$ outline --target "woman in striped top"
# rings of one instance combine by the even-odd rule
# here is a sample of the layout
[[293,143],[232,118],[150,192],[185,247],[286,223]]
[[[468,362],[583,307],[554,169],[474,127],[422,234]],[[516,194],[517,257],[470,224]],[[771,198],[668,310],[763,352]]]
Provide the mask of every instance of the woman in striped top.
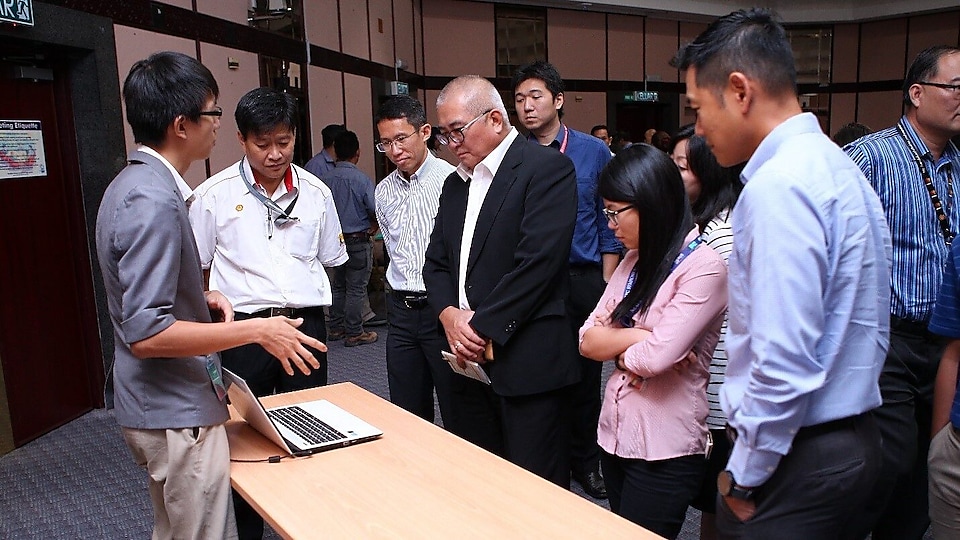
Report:
[[[694,134],[694,125],[683,126],[673,139],[670,155],[678,167],[691,205],[695,221],[702,235],[703,242],[715,250],[726,263],[732,250],[733,236],[729,216],[743,186],[738,177],[742,167],[725,168],[721,167],[704,139]],[[716,538],[715,522],[716,484],[717,475],[724,469],[730,448],[724,429],[727,420],[720,406],[719,393],[727,363],[725,344],[727,319],[725,315],[722,326],[719,341],[712,355],[707,393],[709,408],[707,423],[713,443],[713,447],[700,492],[691,505],[702,511],[701,526],[701,539]]]

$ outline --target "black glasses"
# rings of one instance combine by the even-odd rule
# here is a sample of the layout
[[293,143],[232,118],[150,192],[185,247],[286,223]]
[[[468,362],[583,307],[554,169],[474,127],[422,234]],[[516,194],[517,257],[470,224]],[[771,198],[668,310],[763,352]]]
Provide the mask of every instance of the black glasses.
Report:
[[619,214],[627,210],[635,208],[634,205],[628,205],[617,210],[610,210],[603,207],[602,212],[609,222],[616,226],[619,226],[618,217]]
[[447,133],[437,133],[437,141],[444,145],[455,144],[462,144],[465,138],[464,131],[476,122],[495,109],[488,109],[475,118],[459,128],[452,129]]
[[212,110],[206,111],[200,111],[198,115],[203,116],[222,117],[223,111],[221,107],[217,106]]
[[947,90],[951,91],[955,96],[960,95],[960,84],[952,84],[940,83],[925,81],[920,81],[915,84],[926,86],[930,86]]
[[403,141],[419,133],[419,129],[410,134],[398,136],[391,140],[382,140],[375,143],[375,149],[381,153],[386,153],[390,147],[403,147],[404,145]]

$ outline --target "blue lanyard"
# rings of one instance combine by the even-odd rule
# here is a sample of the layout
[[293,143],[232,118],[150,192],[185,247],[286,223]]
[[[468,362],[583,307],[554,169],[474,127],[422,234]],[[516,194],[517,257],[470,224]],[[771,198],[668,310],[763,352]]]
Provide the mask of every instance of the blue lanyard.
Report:
[[[672,265],[670,272],[672,273],[703,241],[702,236],[698,236],[687,245],[677,256]],[[640,309],[639,304],[632,307],[630,311],[617,321],[625,328],[630,328],[634,326],[634,322],[633,318]],[[628,277],[623,296],[624,300],[630,292],[635,284],[637,276],[637,271],[635,267]]]

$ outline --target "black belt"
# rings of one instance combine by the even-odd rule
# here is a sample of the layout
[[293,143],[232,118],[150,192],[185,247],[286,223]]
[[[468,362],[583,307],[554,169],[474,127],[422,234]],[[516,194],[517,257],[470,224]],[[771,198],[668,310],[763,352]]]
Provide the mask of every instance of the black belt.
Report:
[[284,308],[276,307],[260,310],[250,314],[240,313],[235,313],[242,318],[265,318],[279,316],[295,319],[303,316],[312,315],[323,315],[323,307]]
[[[870,411],[852,416],[800,428],[794,438],[794,441],[802,440],[840,430],[853,428],[857,422],[871,413]],[[731,443],[735,443],[738,436],[737,431],[728,423],[725,428],[728,439]]]
[[422,309],[428,305],[427,299],[427,295],[425,292],[405,291],[395,290],[391,292],[397,299],[409,309]]
[[575,276],[581,275],[594,272],[602,272],[602,267],[600,264],[592,263],[585,263],[581,264],[569,264],[569,274]]
[[897,332],[915,335],[921,337],[926,337],[935,336],[928,329],[928,322],[917,321],[901,318],[897,316],[891,315],[890,320],[890,329]]
[[347,244],[353,244],[358,243],[369,242],[370,238],[370,234],[364,230],[359,232],[347,233],[343,233],[344,242]]

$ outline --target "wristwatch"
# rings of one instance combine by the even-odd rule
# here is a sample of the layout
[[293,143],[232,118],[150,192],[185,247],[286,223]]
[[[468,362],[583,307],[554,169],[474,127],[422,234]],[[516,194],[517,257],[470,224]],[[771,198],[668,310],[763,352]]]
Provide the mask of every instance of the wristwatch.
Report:
[[741,486],[737,484],[732,473],[727,469],[718,474],[717,483],[717,488],[719,493],[723,496],[727,496],[743,500],[752,500],[754,493],[754,488],[749,488]]

